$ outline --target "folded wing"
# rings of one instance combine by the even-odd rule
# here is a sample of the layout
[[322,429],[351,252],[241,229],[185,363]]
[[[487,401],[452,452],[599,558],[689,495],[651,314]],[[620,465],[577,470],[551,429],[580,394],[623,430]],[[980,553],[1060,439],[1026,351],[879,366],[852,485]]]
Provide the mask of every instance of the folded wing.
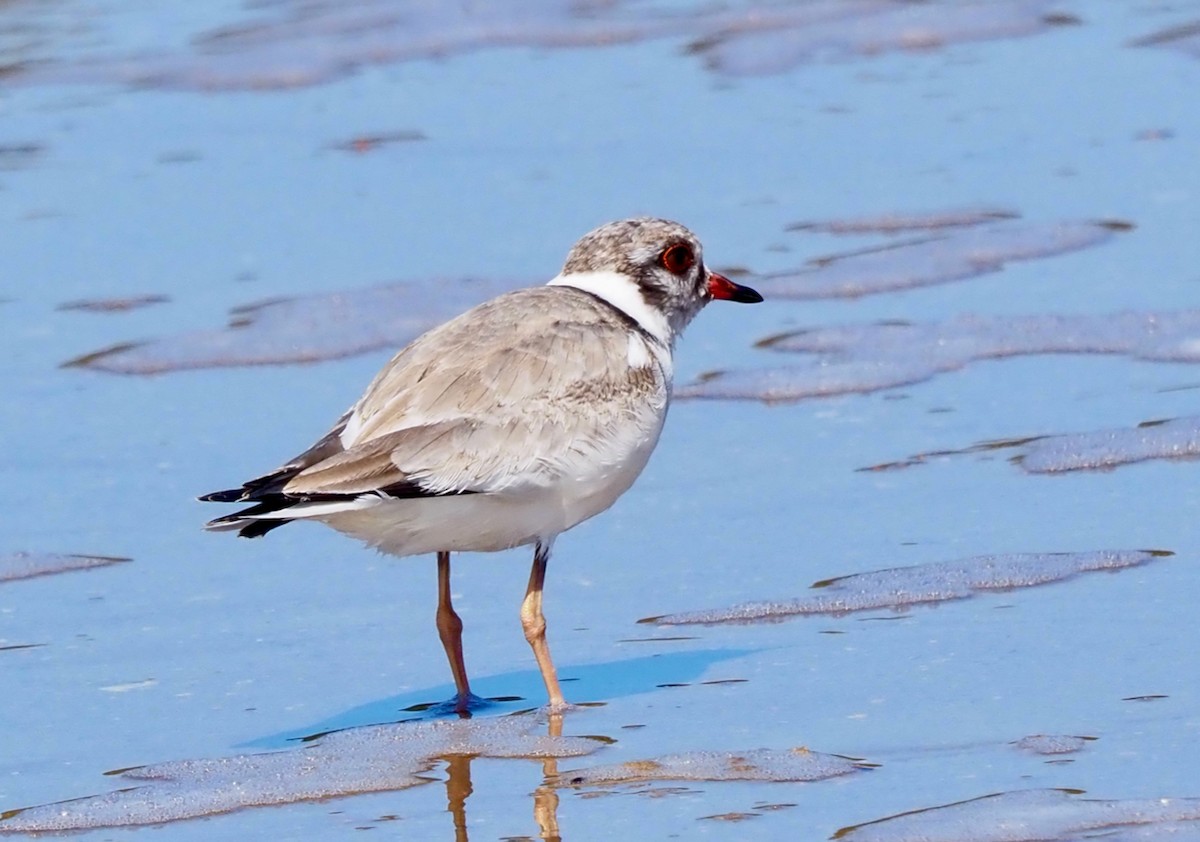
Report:
[[486,303],[428,333],[399,353],[377,376],[360,401],[315,445],[277,470],[234,489],[206,495],[202,500],[255,503],[252,507],[211,522],[209,529],[235,529],[250,538],[296,517],[317,516],[339,505],[361,506],[364,496],[427,497],[480,493],[497,494],[545,487],[617,464],[659,430],[670,384],[651,339],[631,329],[619,311],[579,290],[560,286],[520,290]]

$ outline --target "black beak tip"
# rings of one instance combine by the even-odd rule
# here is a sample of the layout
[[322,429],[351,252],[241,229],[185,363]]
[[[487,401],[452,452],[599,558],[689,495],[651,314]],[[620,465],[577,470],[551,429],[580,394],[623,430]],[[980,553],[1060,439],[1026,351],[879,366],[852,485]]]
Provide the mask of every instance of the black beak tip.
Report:
[[710,298],[741,303],[758,303],[764,300],[761,294],[752,288],[735,283],[723,275],[713,272],[708,275],[707,293]]

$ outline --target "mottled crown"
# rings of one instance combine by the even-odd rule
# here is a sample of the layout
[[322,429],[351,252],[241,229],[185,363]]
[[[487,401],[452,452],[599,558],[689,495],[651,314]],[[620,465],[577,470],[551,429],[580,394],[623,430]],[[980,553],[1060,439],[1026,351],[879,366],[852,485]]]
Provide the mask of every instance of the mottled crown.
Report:
[[[611,292],[598,287],[592,290],[613,303],[623,284],[632,284],[634,293],[649,310],[658,314],[667,324],[662,338],[669,345],[709,300],[706,283],[709,274],[703,263],[701,246],[695,235],[681,224],[660,218],[640,217],[606,223],[582,237],[569,252],[561,277],[594,274],[592,283],[611,283]],[[607,282],[598,281],[603,276],[610,278]]]
[[674,242],[689,243],[700,263],[700,243],[691,231],[677,222],[654,217],[638,217],[607,223],[584,235],[570,250],[562,271],[564,275],[578,272],[611,271],[637,276],[656,261],[664,246]]

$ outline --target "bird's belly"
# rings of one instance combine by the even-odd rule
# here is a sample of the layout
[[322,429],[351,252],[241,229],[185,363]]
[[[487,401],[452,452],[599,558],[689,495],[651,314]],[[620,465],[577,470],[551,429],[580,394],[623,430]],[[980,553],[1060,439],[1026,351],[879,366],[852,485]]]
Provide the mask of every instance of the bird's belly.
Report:
[[617,464],[597,468],[578,477],[562,480],[546,487],[508,492],[467,494],[413,499],[380,498],[377,503],[358,509],[316,517],[336,530],[361,540],[383,552],[400,556],[446,551],[497,551],[548,540],[609,508],[631,486],[644,467],[657,440],[656,436],[639,446]]

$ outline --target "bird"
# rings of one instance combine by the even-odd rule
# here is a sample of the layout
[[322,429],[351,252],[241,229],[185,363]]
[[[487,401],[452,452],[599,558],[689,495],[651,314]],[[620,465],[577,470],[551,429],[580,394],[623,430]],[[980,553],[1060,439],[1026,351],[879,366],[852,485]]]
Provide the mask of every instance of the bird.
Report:
[[463,717],[483,702],[471,692],[463,651],[461,621],[452,604],[450,582],[452,552],[490,552],[533,545],[533,563],[519,615],[541,674],[551,711],[567,707],[548,647],[542,601],[547,567],[556,536],[611,507],[641,473],[660,437],[672,395],[674,348],[683,330],[709,301],[762,302],[761,294],[707,268],[699,239],[679,222],[638,216],[605,224],[584,235],[570,250],[560,273],[544,285],[511,291],[480,304],[416,338],[385,365],[360,398],[315,444],[278,468],[234,488],[202,495],[200,501],[251,505],[208,522],[205,528],[255,538],[295,521],[317,521],[394,557],[436,553],[438,593],[436,624],[455,685],[454,710]]

